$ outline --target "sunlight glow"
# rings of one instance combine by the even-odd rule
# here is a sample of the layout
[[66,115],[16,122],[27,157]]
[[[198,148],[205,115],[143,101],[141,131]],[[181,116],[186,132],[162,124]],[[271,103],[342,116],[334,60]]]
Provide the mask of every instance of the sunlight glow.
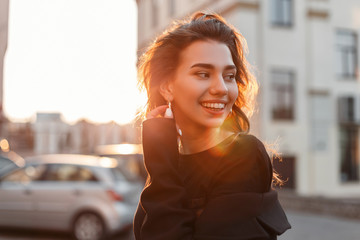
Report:
[[0,142],[0,147],[3,152],[9,152],[10,149],[9,144],[7,140],[8,139],[2,139]]
[[103,145],[97,146],[95,150],[96,154],[101,155],[127,155],[138,154],[142,154],[142,148],[141,144],[111,144],[109,145]]
[[15,121],[34,118],[35,112],[61,112],[66,122],[74,122],[82,118],[97,122],[105,122],[114,121],[120,123],[127,123],[133,119],[137,109],[144,102],[145,96],[140,95],[136,87],[136,65],[137,29],[136,0],[109,0],[105,1],[91,0],[54,0],[50,1],[36,0],[17,0],[10,1],[8,46],[5,58],[4,75],[4,110],[7,117]]
[[117,166],[118,164],[116,160],[112,158],[102,157],[100,160],[100,164],[102,167],[109,168],[113,168]]

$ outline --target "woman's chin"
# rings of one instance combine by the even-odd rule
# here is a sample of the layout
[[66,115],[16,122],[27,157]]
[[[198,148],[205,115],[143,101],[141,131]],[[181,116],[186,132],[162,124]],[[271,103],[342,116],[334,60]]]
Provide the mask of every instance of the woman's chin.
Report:
[[223,125],[224,121],[224,119],[220,118],[222,119],[214,119],[207,121],[203,123],[203,126],[207,128],[219,128]]

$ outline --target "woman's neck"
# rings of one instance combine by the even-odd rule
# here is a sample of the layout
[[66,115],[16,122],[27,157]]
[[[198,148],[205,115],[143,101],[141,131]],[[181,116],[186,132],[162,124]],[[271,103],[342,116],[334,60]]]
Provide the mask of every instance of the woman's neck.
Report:
[[210,129],[201,130],[195,131],[183,131],[183,136],[179,139],[181,140],[181,144],[180,153],[185,154],[190,154],[200,152],[206,150],[215,146],[221,142],[232,134],[232,132],[226,131],[220,128],[212,128]]

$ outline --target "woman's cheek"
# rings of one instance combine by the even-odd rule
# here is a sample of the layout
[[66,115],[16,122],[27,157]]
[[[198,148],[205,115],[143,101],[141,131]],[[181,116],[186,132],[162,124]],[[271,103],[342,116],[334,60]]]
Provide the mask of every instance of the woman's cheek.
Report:
[[230,88],[229,89],[229,94],[232,102],[232,106],[235,103],[239,93],[238,92],[238,88],[236,82],[235,84],[231,84]]

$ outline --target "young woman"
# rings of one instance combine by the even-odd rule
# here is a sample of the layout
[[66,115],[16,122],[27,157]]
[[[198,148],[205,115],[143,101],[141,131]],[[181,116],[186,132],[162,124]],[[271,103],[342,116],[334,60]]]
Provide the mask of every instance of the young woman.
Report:
[[278,235],[291,228],[277,198],[277,194],[271,187],[274,177],[271,162],[263,144],[255,137],[248,134],[250,126],[248,116],[251,112],[257,87],[256,81],[250,72],[244,54],[246,43],[243,37],[220,16],[201,13],[196,13],[189,21],[179,22],[158,37],[141,58],[138,71],[140,86],[146,89],[148,98],[146,119],[143,123],[143,139],[144,160],[148,175],[148,180],[142,193],[134,221],[134,230],[136,239],[153,240],[183,240],[191,239],[212,240],[255,239],[259,240],[276,239]]

